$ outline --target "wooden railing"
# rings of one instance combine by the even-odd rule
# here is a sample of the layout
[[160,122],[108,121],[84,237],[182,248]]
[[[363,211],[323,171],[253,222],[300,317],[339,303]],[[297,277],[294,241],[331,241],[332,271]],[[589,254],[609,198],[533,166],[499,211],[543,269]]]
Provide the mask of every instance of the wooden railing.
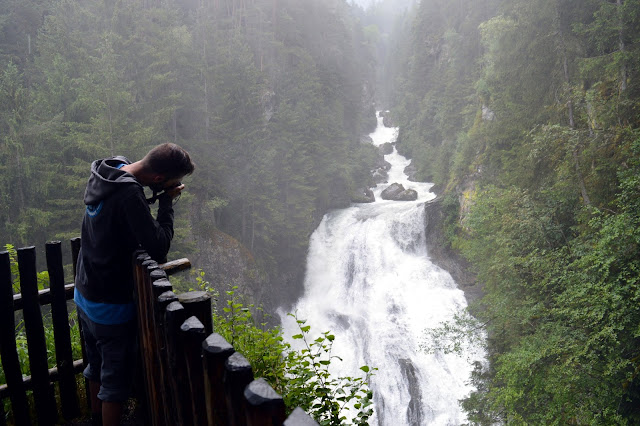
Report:
[[[78,401],[75,374],[83,370],[83,360],[73,360],[72,355],[67,300],[73,298],[73,284],[65,285],[64,280],[61,242],[46,243],[46,258],[51,288],[39,291],[37,282],[36,255],[35,247],[19,248],[17,252],[20,281],[20,294],[14,295],[9,252],[0,252],[0,354],[7,384],[0,386],[0,401],[10,397],[14,422],[19,425],[31,424],[29,405],[26,390],[32,390],[38,424],[43,425],[55,424],[58,419],[58,408],[56,403],[53,382],[59,382],[61,415],[67,420],[78,416],[80,412]],[[31,376],[23,378],[16,347],[16,334],[15,313],[18,309],[22,311],[28,348],[28,353]],[[48,369],[48,357],[41,306],[50,303],[55,345],[56,367]],[[73,239],[72,250],[75,265],[79,247],[79,239]],[[3,411],[0,416],[0,422],[4,422],[5,416]]]
[[[317,425],[315,421],[298,408],[286,417],[283,399],[262,379],[254,379],[250,363],[219,335],[213,332],[211,301],[207,292],[197,291],[175,295],[168,278],[169,274],[190,266],[188,260],[184,259],[159,265],[145,253],[139,251],[134,258],[142,381],[144,389],[139,395],[146,410],[145,424],[162,425],[239,425],[258,426],[277,425],[296,426]],[[19,248],[17,252],[20,281],[20,294],[14,294],[9,252],[0,252],[0,354],[7,384],[0,385],[0,401],[10,398],[14,424],[27,425],[33,423],[29,413],[36,413],[38,425],[57,424],[61,415],[67,422],[81,413],[75,376],[86,366],[84,350],[82,360],[73,360],[72,353],[67,301],[73,298],[74,284],[64,284],[62,249],[61,242],[46,243],[46,257],[50,283],[50,289],[38,290],[35,247]],[[16,310],[22,310],[30,364],[31,376],[23,377],[17,352],[15,314]],[[48,357],[41,306],[50,304],[55,346],[56,367],[48,369]],[[71,239],[73,277],[80,247],[80,238]],[[59,405],[55,401],[54,383],[59,386]],[[5,424],[5,416],[0,402],[0,425]],[[33,390],[32,407],[26,391]]]
[[166,274],[146,253],[138,253],[135,262],[136,292],[142,360],[147,399],[146,403],[149,423],[156,425],[192,425],[269,426],[282,425],[293,426],[314,425],[318,424],[299,408],[286,418],[284,401],[263,378],[254,379],[251,366],[245,357],[239,353],[221,336],[213,331],[210,295],[202,291],[194,291],[175,295]]

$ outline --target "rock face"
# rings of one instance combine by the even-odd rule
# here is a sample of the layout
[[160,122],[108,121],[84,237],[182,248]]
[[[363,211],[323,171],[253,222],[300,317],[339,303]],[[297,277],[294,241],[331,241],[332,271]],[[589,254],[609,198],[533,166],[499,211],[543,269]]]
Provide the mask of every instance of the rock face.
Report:
[[400,183],[394,183],[382,191],[381,195],[382,199],[386,200],[401,201],[412,201],[416,200],[418,195],[416,191],[412,189],[405,189]]
[[385,170],[380,168],[375,170],[374,170],[372,174],[372,178],[375,185],[382,183],[387,183],[388,181],[388,172]]
[[205,279],[215,288],[222,293],[232,286],[238,286],[238,292],[257,304],[268,304],[266,291],[268,279],[259,270],[252,255],[248,249],[237,240],[229,235],[215,228],[211,227],[194,234],[197,250],[191,259],[193,264],[205,272]]
[[476,277],[471,271],[471,264],[457,252],[453,250],[447,242],[444,232],[444,220],[446,216],[442,204],[442,199],[439,197],[434,200],[425,203],[425,216],[426,242],[428,254],[433,263],[449,272],[456,282],[458,286],[464,293],[466,298],[469,303],[483,296],[483,288],[482,284],[477,282]]
[[373,166],[371,171],[372,175],[372,179],[374,186],[381,183],[388,183],[388,171],[391,167],[391,164],[385,160],[384,161],[384,157],[381,153],[376,160],[376,162]]
[[485,121],[493,121],[495,118],[495,114],[488,106],[484,105],[482,105],[482,120]]
[[370,203],[375,202],[375,197],[371,189],[367,188],[361,188],[357,193],[357,194],[352,197],[352,202],[357,203]]
[[417,168],[411,163],[406,167],[405,166],[404,173],[408,176],[408,180],[413,182],[417,182],[415,176],[417,172]]

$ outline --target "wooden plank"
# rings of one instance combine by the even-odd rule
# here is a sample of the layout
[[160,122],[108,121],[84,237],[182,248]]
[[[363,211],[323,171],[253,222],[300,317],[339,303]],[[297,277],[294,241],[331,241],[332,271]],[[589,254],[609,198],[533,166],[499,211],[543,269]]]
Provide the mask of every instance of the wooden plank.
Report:
[[162,400],[162,407],[164,414],[164,420],[167,424],[172,417],[172,412],[170,408],[171,403],[169,394],[166,390],[169,382],[168,375],[168,367],[166,348],[166,341],[164,333],[164,312],[169,303],[177,300],[177,296],[171,291],[172,287],[168,280],[163,278],[152,283],[152,294],[154,295],[153,312],[154,319],[153,321],[154,333],[156,341],[158,368],[156,373],[157,379],[157,383],[162,390],[159,395]]
[[181,331],[184,353],[188,376],[188,384],[190,388],[191,394],[192,411],[194,424],[199,425],[203,425],[207,424],[207,413],[204,395],[204,389],[203,368],[201,359],[202,349],[202,344],[205,338],[205,327],[197,317],[191,315],[181,326]]
[[53,388],[48,375],[47,352],[42,315],[38,299],[38,293],[35,246],[17,249],[18,262],[20,277],[20,285],[24,303],[23,312],[28,348],[31,373],[34,386],[34,397],[39,425],[45,425],[54,424],[58,417],[54,395]]
[[163,263],[159,265],[159,268],[165,271],[168,275],[172,275],[183,270],[191,268],[191,262],[186,258],[183,258],[175,260],[169,262]]
[[218,333],[211,333],[203,343],[203,363],[205,386],[205,395],[207,410],[208,426],[228,425],[228,417],[224,391],[223,379],[225,370],[225,362],[235,351],[233,347]]
[[[77,264],[81,249],[81,237],[75,237],[70,240],[72,258],[73,280],[75,284],[76,274],[77,276]],[[82,324],[76,309],[76,315],[75,320],[78,325],[80,337],[80,342],[83,364],[85,368],[88,364],[88,359],[86,354],[86,350],[84,338],[82,330]],[[91,407],[91,399],[89,381],[84,377],[85,393],[87,403],[90,409]]]
[[187,317],[196,316],[205,327],[205,332],[207,336],[213,332],[212,314],[211,307],[211,298],[210,294],[204,291],[191,291],[177,295],[180,302],[185,308]]
[[[38,291],[38,300],[40,305],[51,304],[51,294],[50,289],[46,288]],[[70,300],[74,298],[74,293],[75,285],[72,283],[64,285],[64,292],[66,300]],[[23,306],[22,295],[20,294],[13,294],[14,307],[14,311],[21,310]]]
[[265,379],[260,378],[251,382],[244,390],[244,394],[247,404],[246,418],[247,426],[278,426],[282,425],[285,418],[285,406],[283,398],[269,385]]
[[11,401],[13,414],[16,424],[23,425],[30,425],[29,410],[24,383],[21,373],[18,355],[16,350],[15,329],[15,321],[13,305],[13,291],[9,252],[3,251],[0,256],[0,356],[7,383],[8,395]]
[[250,364],[244,356],[236,352],[229,357],[225,363],[225,374],[223,379],[227,406],[229,426],[243,426],[246,424],[245,413],[245,404],[244,391],[246,387],[253,379],[253,372]]
[[287,418],[284,422],[282,426],[319,426],[318,423],[299,407],[297,407]]
[[180,328],[186,318],[185,309],[178,301],[168,304],[165,314],[165,336],[167,344],[167,354],[169,367],[170,381],[168,390],[172,396],[172,412],[174,416],[172,424],[181,425],[192,425],[193,421],[191,409],[191,401],[190,388],[184,386],[188,379],[187,369],[183,354],[183,349],[180,343]]
[[[73,361],[73,365],[74,373],[77,374],[83,372],[84,368],[82,359]],[[0,385],[0,400],[9,397],[10,392],[8,384],[3,384],[5,385]],[[25,390],[33,390],[33,384],[31,376],[25,376],[22,381]],[[54,368],[49,369],[49,377],[52,382],[58,380],[59,376],[57,367],[52,367]]]
[[157,263],[151,259],[141,260],[139,255],[134,265],[135,275],[135,286],[136,303],[138,311],[138,320],[139,338],[144,380],[146,391],[146,411],[152,425],[163,424],[162,402],[158,380],[156,374],[159,369],[158,365],[156,339],[154,332],[153,301],[150,272],[158,269]]
[[62,416],[67,420],[77,417],[80,413],[77,395],[77,390],[73,362],[69,322],[65,292],[62,251],[60,240],[45,244],[47,267],[49,274],[51,294],[52,323],[54,328],[56,359],[57,368],[60,374],[59,383]]
[[77,270],[77,263],[81,247],[81,239],[80,237],[76,237],[71,239],[70,240],[72,259],[73,275],[75,281],[76,274]]

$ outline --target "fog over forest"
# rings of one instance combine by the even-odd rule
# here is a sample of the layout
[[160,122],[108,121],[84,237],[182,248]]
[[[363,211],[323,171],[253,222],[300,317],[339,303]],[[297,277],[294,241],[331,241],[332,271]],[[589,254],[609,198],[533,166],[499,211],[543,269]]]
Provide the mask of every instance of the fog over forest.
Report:
[[[367,296],[379,293],[365,269],[396,277],[381,287],[402,289],[407,305],[393,294],[382,297],[390,304],[371,313],[405,324],[404,312],[437,312],[434,294],[407,284],[435,273],[451,307],[439,322],[419,324],[414,358],[384,352],[404,382],[415,382],[397,404],[403,424],[639,424],[640,412],[640,0],[31,0],[0,0],[0,245],[14,257],[15,248],[36,245],[39,271],[45,269],[44,242],[78,237],[84,212],[83,195],[93,160],[122,154],[134,162],[160,142],[175,142],[191,152],[197,168],[175,208],[175,234],[169,258],[188,257],[201,275],[186,274],[174,280],[185,289],[200,285],[223,295],[233,287],[234,304],[263,306],[268,318],[256,313],[257,325],[280,326],[279,313],[293,309],[320,279],[309,270],[322,263],[311,255],[335,249],[318,241],[334,241],[335,232],[327,226],[356,211],[350,231],[366,225],[390,228],[389,243],[366,252],[361,235],[350,235],[351,250],[333,263],[344,267],[345,289],[361,283]],[[423,379],[422,360],[463,359],[470,344],[486,356],[470,361],[467,377],[432,400],[425,396],[447,379]],[[365,398],[362,423],[394,424],[381,413],[383,386],[370,377],[374,396]],[[417,208],[400,214],[402,202],[382,197],[382,190],[402,180],[404,190],[427,188],[405,203]],[[370,330],[336,308],[326,316],[345,332]],[[295,396],[283,366],[276,362],[272,385]],[[362,352],[370,366],[379,368],[359,345],[371,346],[362,339],[346,357]],[[417,262],[410,265],[388,254],[398,248]],[[317,268],[326,281],[338,281],[326,265]],[[65,271],[71,282],[71,258],[65,247]],[[13,421],[9,398],[2,401],[9,424]],[[280,360],[288,349],[277,345],[273,359]],[[396,214],[381,213],[383,205],[398,209]],[[290,404],[313,404],[291,396]]]

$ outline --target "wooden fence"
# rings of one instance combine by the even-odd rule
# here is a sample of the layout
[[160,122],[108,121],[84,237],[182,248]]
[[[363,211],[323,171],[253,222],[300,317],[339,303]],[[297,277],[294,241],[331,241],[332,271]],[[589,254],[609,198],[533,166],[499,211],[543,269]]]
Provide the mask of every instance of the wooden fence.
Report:
[[[51,288],[39,291],[37,282],[36,253],[35,247],[19,248],[17,252],[20,281],[20,294],[13,294],[10,258],[8,251],[0,252],[0,354],[7,384],[0,386],[0,401],[10,397],[14,422],[19,425],[31,424],[29,405],[26,390],[32,390],[38,425],[56,424],[58,420],[58,409],[55,397],[53,382],[57,381],[59,385],[61,415],[66,419],[74,418],[80,414],[75,375],[83,369],[83,360],[73,360],[72,355],[68,312],[66,302],[73,297],[73,284],[64,285],[62,250],[60,242],[46,243],[46,258]],[[27,342],[31,377],[22,378],[16,346],[15,323],[15,314],[16,310],[22,310]],[[56,368],[48,369],[48,357],[41,306],[50,303],[55,344]],[[72,253],[75,265],[80,245],[80,239],[73,239],[72,244]],[[5,416],[3,411],[0,416],[0,422],[5,423]]]
[[190,425],[273,426],[277,425],[298,426],[318,424],[299,408],[286,418],[284,401],[263,378],[254,379],[251,366],[245,357],[235,351],[223,337],[213,331],[210,296],[204,291],[194,291],[177,295],[173,291],[165,272],[145,253],[138,253],[135,262],[136,290],[142,358],[149,419],[149,423],[156,425]]
[[[270,425],[309,426],[318,424],[299,408],[286,417],[283,399],[262,379],[254,379],[251,367],[247,360],[219,335],[213,332],[210,297],[206,292],[196,291],[175,295],[167,275],[189,266],[186,259],[159,265],[143,252],[138,252],[134,260],[142,380],[144,388],[140,395],[146,414],[145,424],[162,425],[180,425],[265,426]],[[13,294],[9,252],[0,252],[0,354],[7,384],[0,386],[0,402],[9,397],[15,424],[28,425],[32,423],[27,389],[32,391],[38,425],[56,424],[61,415],[67,421],[77,417],[81,411],[77,395],[76,376],[86,365],[84,360],[73,360],[72,355],[67,300],[73,298],[74,284],[64,284],[61,242],[46,243],[46,257],[50,283],[50,289],[38,290],[35,247],[17,249],[21,294]],[[22,309],[31,373],[30,377],[22,377],[16,346],[15,311]],[[41,305],[50,304],[55,345],[56,367],[49,369]],[[73,276],[80,247],[80,238],[71,239]],[[55,401],[54,382],[59,385],[59,404]],[[5,424],[5,416],[0,403],[0,426]]]

